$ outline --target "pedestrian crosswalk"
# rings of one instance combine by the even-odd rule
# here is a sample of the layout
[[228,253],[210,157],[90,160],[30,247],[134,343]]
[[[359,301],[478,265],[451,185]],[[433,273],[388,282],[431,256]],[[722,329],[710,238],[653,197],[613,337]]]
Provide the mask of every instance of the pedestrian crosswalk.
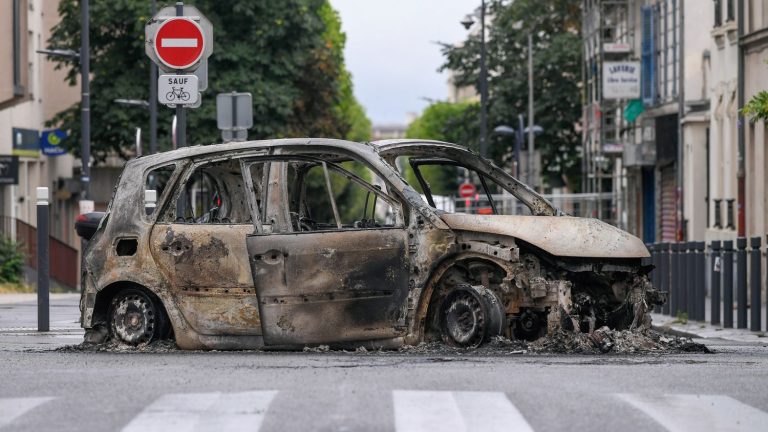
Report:
[[[390,401],[377,406],[371,406],[370,410],[379,410],[391,402],[391,425],[376,425],[375,429],[403,432],[439,431],[444,432],[460,432],[532,431],[543,416],[553,416],[563,419],[563,427],[567,425],[566,412],[547,412],[547,404],[539,405],[533,413],[520,410],[506,393],[485,391],[448,391],[394,390],[380,396]],[[127,432],[180,431],[260,431],[265,419],[273,415],[286,415],[286,410],[272,409],[280,392],[273,390],[256,390],[239,392],[168,393],[160,396],[141,409],[129,421],[108,428]],[[629,409],[636,410],[647,418],[644,430],[689,431],[694,430],[751,431],[764,430],[768,422],[768,413],[726,395],[666,394],[614,394],[605,396],[614,399]],[[61,398],[45,397],[0,398],[0,431],[14,430],[26,416],[46,416],[47,405],[57,403]],[[369,418],[372,413],[364,410],[356,414],[362,419]],[[335,429],[344,430],[346,425],[339,424]],[[588,415],[588,407],[578,415]],[[311,424],[299,430],[312,430]],[[273,425],[281,423],[270,420]]]

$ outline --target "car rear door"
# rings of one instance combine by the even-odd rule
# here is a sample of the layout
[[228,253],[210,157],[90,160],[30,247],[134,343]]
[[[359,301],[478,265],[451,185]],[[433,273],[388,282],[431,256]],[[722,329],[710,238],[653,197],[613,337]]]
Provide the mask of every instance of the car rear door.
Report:
[[[408,260],[406,244],[407,234],[400,216],[387,223],[376,222],[375,207],[371,212],[373,223],[366,218],[345,224],[336,219],[336,226],[310,220],[298,209],[318,194],[303,189],[308,180],[304,176],[288,175],[288,162],[270,162],[264,178],[269,185],[267,197],[253,197],[252,205],[262,224],[246,240],[256,292],[258,297],[263,337],[266,345],[297,345],[369,340],[395,337],[404,333],[408,288]],[[391,207],[398,204],[371,184],[360,184],[357,179],[341,174],[365,190],[366,206],[376,194],[378,202]],[[331,182],[328,174],[330,170],[322,164],[327,187],[332,183],[340,188],[338,178]],[[340,218],[348,209],[334,206],[334,214]],[[262,202],[268,209],[259,208]]]

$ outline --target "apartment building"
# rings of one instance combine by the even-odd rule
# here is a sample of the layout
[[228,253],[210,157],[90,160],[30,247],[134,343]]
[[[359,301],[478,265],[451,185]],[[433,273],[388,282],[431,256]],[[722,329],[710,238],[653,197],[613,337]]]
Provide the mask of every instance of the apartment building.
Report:
[[611,191],[614,196],[613,212],[621,227],[634,233],[647,242],[670,241],[702,235],[706,225],[706,155],[709,120],[709,84],[710,45],[708,32],[699,23],[712,21],[713,10],[697,1],[671,0],[633,0],[619,1],[583,0],[583,11],[585,102],[584,106],[583,155],[584,189],[589,192]]
[[15,219],[32,226],[36,226],[36,187],[47,186],[51,192],[51,235],[72,246],[77,246],[79,242],[73,230],[73,221],[78,209],[78,182],[72,178],[77,161],[69,154],[59,150],[65,137],[60,131],[54,131],[45,124],[58,112],[79,101],[79,88],[65,84],[65,70],[54,70],[54,64],[36,50],[45,49],[52,27],[60,20],[57,12],[58,0],[2,0],[0,4],[0,211],[7,234],[15,234],[16,223],[8,223]]

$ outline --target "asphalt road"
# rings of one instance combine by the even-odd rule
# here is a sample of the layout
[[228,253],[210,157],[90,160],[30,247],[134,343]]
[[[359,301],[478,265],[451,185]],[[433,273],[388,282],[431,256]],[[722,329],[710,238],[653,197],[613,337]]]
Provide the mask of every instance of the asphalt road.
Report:
[[[123,430],[132,431],[241,430],[258,431],[423,431],[478,431],[715,430],[764,430],[768,422],[768,345],[706,340],[716,354],[616,356],[500,354],[491,356],[464,356],[444,352],[394,353],[155,352],[151,353],[81,352],[59,352],[47,344],[9,344],[14,335],[6,331],[0,338],[0,430],[39,431]],[[18,338],[32,341],[36,336],[29,331]],[[0,309],[5,317],[9,309]]]

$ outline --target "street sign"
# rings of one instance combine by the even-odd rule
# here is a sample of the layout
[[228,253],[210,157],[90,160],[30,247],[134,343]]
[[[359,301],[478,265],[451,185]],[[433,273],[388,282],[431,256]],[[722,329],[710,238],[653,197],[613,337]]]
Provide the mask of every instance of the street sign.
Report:
[[194,75],[198,76],[199,87],[199,91],[204,92],[208,87],[208,61],[205,57],[201,62],[199,67],[194,71]]
[[173,17],[160,24],[154,39],[154,47],[155,53],[160,62],[169,68],[179,70],[185,70],[197,65],[203,55],[206,41],[201,26],[188,17]]
[[[158,64],[159,68],[165,72],[174,72],[179,69],[175,67],[170,67],[160,59],[155,47],[158,44],[157,38],[161,25],[163,28],[166,22],[171,20],[182,19],[189,20],[196,24],[202,32],[202,52],[201,57],[198,62],[185,69],[188,72],[192,72],[202,65],[203,61],[211,55],[213,50],[213,27],[210,21],[194,6],[183,5],[183,17],[176,17],[176,10],[175,6],[170,6],[162,8],[152,19],[148,21],[145,27],[145,51],[148,57]],[[170,42],[171,45],[180,43],[175,42]],[[189,41],[185,44],[190,45],[192,41]],[[171,50],[174,48],[168,47],[166,49]],[[189,37],[185,36],[181,39],[186,39]],[[162,41],[158,43],[162,45]]]
[[460,197],[464,198],[468,198],[473,196],[477,193],[477,189],[476,188],[473,184],[469,183],[464,183],[459,186],[459,193]]
[[603,62],[603,99],[635,99],[640,97],[640,92],[641,88],[640,81],[641,77],[640,68],[640,62],[633,61],[611,62]]
[[222,132],[222,138],[224,142],[237,141],[243,141],[247,140],[247,130],[253,126],[252,99],[251,93],[243,93],[231,92],[218,94],[216,102],[217,110],[217,126]]
[[60,129],[53,129],[55,130],[42,131],[40,146],[43,154],[50,157],[63,155],[67,153],[67,149],[62,145],[65,138],[66,140],[67,134]]
[[199,100],[199,85],[197,76],[192,74],[185,75],[161,75],[158,79],[158,101],[163,104],[168,105],[193,105]]
[[19,180],[19,156],[4,155],[0,155],[0,185],[17,185]]

